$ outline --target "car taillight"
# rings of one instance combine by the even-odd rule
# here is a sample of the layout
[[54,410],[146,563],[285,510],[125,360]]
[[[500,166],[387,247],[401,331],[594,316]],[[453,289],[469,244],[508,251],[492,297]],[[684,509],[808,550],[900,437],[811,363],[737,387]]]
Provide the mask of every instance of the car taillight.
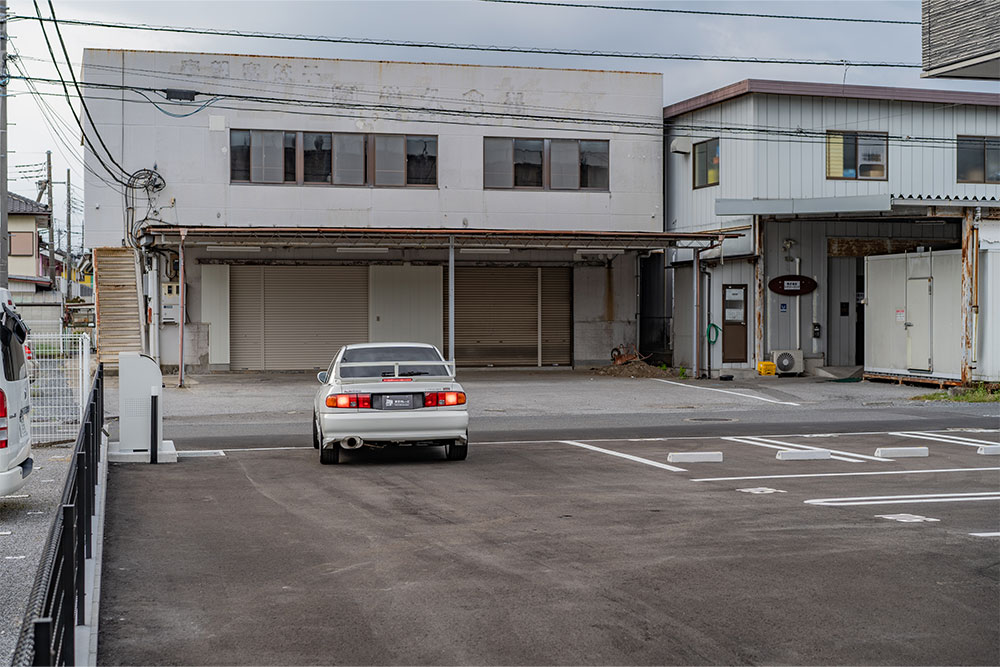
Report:
[[466,403],[466,393],[450,391],[448,392],[429,392],[424,394],[424,407],[430,407],[445,406],[462,405]]
[[7,407],[6,394],[0,389],[0,449],[7,448],[8,444],[8,439],[7,418],[8,414]]
[[327,407],[336,408],[371,408],[371,394],[332,394],[326,397],[326,403]]

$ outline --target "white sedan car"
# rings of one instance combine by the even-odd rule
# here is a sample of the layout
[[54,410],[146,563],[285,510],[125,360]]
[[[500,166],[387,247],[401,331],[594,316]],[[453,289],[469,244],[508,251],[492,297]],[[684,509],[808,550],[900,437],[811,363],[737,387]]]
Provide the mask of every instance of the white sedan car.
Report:
[[342,450],[403,444],[418,445],[443,445],[448,460],[465,460],[468,449],[468,426],[467,397],[461,385],[455,381],[454,370],[433,345],[418,343],[369,343],[344,346],[335,356],[328,371],[320,372],[317,377],[322,384],[314,399],[313,422],[313,446],[320,450],[321,464],[335,464],[342,460]]

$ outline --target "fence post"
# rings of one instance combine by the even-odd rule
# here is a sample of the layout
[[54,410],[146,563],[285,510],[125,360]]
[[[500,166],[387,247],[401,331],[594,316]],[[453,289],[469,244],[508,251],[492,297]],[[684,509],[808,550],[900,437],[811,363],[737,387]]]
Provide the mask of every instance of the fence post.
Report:
[[91,513],[89,505],[90,501],[90,493],[87,487],[90,477],[88,467],[88,457],[86,452],[82,449],[77,452],[79,459],[79,470],[77,495],[78,499],[78,503],[81,507],[83,523],[82,528],[85,558],[91,558],[91,553],[92,549],[90,532],[91,520]]
[[62,612],[62,619],[61,624],[64,629],[64,655],[73,655],[75,651],[75,639],[74,625],[81,625],[85,623],[84,615],[78,615],[74,624],[74,615],[77,605],[70,603],[76,599],[77,588],[76,577],[83,574],[77,572],[75,567],[74,522],[75,507],[71,505],[62,505],[62,572],[60,577],[63,591]]
[[155,465],[158,461],[158,427],[159,423],[158,416],[158,396],[157,394],[158,388],[154,387],[150,399],[150,413],[151,417],[150,432],[150,463]]
[[34,648],[34,665],[39,666],[48,666],[54,664],[52,652],[52,620],[49,616],[33,620]]

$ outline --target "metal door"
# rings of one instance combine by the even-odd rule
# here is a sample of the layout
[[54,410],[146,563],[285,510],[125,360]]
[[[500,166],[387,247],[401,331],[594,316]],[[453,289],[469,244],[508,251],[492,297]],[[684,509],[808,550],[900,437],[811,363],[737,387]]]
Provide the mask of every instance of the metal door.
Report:
[[572,361],[572,269],[568,267],[547,267],[541,269],[541,301],[540,305],[541,317],[541,360],[543,365],[570,365]]
[[914,277],[907,280],[906,293],[905,326],[907,334],[907,366],[909,370],[931,372],[933,368],[931,353],[932,338],[931,333],[932,277]]
[[230,368],[234,370],[260,370],[264,369],[263,352],[263,267],[233,265],[230,270]]
[[747,323],[747,285],[730,285],[723,285],[723,316],[722,339],[722,363],[745,363],[747,359],[748,346],[747,339],[748,330]]
[[[538,294],[537,269],[533,267],[457,267],[455,271],[455,360],[460,365],[536,365],[538,361]],[[447,300],[448,287],[445,279],[444,291],[444,336],[447,340],[448,320]]]

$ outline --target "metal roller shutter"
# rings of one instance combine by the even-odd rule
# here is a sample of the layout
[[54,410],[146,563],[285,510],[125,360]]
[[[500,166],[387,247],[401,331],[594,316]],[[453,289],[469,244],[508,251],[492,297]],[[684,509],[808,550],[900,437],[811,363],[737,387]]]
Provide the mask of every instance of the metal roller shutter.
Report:
[[347,343],[368,342],[368,267],[291,267],[276,266],[265,268],[264,364],[266,370],[290,370],[327,368],[338,349]]
[[551,267],[542,269],[541,304],[542,360],[543,365],[570,365],[572,361],[572,269],[568,267]]
[[230,367],[234,370],[260,370],[264,369],[262,344],[263,292],[263,267],[233,265],[230,270]]
[[[457,267],[455,271],[455,318],[456,361],[460,365],[474,366],[493,365],[535,365],[537,361],[537,269],[516,267]],[[444,283],[444,332],[447,341],[447,281]]]

